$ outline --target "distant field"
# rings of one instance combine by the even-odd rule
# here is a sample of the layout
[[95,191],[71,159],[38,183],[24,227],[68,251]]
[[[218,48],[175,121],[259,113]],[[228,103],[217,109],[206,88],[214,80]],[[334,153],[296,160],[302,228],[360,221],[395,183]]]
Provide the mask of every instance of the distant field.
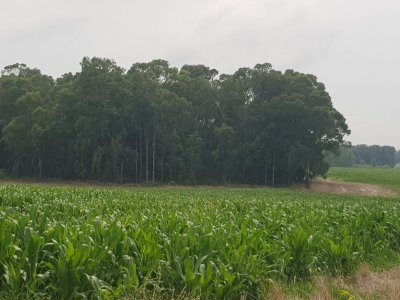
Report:
[[351,182],[359,182],[373,184],[388,186],[400,189],[400,168],[395,169],[387,168],[367,168],[369,167],[361,168],[344,168],[334,167],[329,170],[328,174],[328,178]]
[[345,195],[327,195],[292,191],[284,189],[242,188],[185,188],[181,187],[137,188],[46,187],[23,185],[0,185],[0,299],[116,299],[170,298],[185,294],[188,298],[221,299],[250,299],[265,298],[271,281],[287,285],[308,282],[315,275],[338,275],[351,273],[362,263],[386,262],[400,253],[400,198],[367,198]]

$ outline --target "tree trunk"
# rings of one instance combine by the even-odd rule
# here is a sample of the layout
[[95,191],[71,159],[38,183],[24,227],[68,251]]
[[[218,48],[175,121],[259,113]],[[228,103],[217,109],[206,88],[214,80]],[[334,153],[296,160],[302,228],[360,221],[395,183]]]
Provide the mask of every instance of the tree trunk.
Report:
[[116,150],[114,145],[113,148],[113,170],[114,182],[118,182],[118,172],[117,159],[117,155]]
[[136,143],[135,152],[136,150],[135,157],[135,183],[137,183],[138,179],[138,148],[137,137],[136,139]]
[[225,170],[224,165],[221,169],[222,175],[222,181],[224,185],[227,183],[227,172]]
[[164,155],[162,155],[161,160],[161,165],[160,176],[160,180],[161,184],[163,182],[164,168]]
[[308,188],[310,187],[311,180],[310,179],[310,171],[309,164],[307,164],[305,170],[305,187]]
[[267,163],[265,163],[264,172],[264,186],[267,186]]
[[140,138],[139,143],[140,141],[139,150],[139,179],[141,182],[142,178],[142,129],[140,129],[140,133],[139,138]]
[[173,169],[172,164],[172,159],[170,159],[170,177],[169,181],[172,182]]
[[123,161],[121,158],[120,169],[120,182],[123,183]]
[[288,186],[291,186],[294,180],[295,173],[294,171],[295,169],[293,167],[294,164],[293,164],[291,148],[289,148],[289,160],[288,177]]
[[275,184],[275,161],[273,162],[272,171],[272,186],[276,185]]
[[154,118],[154,130],[153,135],[152,152],[152,180],[154,183],[155,179],[155,153],[156,155],[155,148],[156,131],[156,127],[155,120]]
[[19,162],[18,158],[14,158],[13,160],[12,158],[12,170],[13,168],[12,173],[16,176],[20,175],[18,174],[19,166]]
[[144,130],[145,138],[145,146],[146,150],[145,151],[145,178],[146,182],[148,182],[149,176],[149,138],[148,134],[146,130]]
[[38,160],[39,175],[39,179],[42,179],[42,160],[40,157]]

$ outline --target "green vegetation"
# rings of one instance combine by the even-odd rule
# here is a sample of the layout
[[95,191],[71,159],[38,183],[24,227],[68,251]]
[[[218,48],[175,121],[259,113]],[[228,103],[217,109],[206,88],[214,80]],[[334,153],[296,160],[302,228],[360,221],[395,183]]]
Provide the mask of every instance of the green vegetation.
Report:
[[347,146],[340,147],[339,155],[335,155],[334,153],[326,153],[325,161],[329,163],[330,166],[335,167],[369,166],[374,167],[378,166],[393,167],[400,161],[400,151],[396,152],[395,148],[391,146],[383,146],[375,145],[369,146],[365,145]]
[[168,297],[182,293],[190,297],[217,298],[262,297],[272,280],[284,284],[307,283],[313,275],[325,274],[330,275],[349,274],[362,262],[373,262],[398,255],[400,246],[400,199],[298,193],[283,189],[195,188],[147,188],[119,189],[1,185],[0,190],[0,298],[19,299],[143,298],[147,294]]
[[334,107],[325,86],[315,76],[288,70],[284,72],[274,70],[270,64],[258,64],[253,68],[241,68],[233,74],[221,74],[203,65],[185,65],[179,69],[171,66],[165,60],[155,60],[148,63],[135,63],[127,72],[111,60],[87,57],[82,60],[80,73],[68,73],[57,79],[44,75],[37,69],[32,69],[21,63],[5,67],[0,78],[0,167],[13,177],[58,178],[140,183],[149,181],[210,184],[235,183],[266,185],[289,185],[295,182],[308,181],[315,175],[325,173],[328,167],[323,160],[325,152],[335,152],[343,142],[343,137],[350,132],[344,118]]
[[5,170],[1,169],[0,170],[0,179],[6,179],[7,177]]
[[372,184],[382,185],[395,188],[400,188],[400,168],[384,168],[360,167],[346,168],[334,167],[329,170],[328,174],[328,178],[351,182],[358,182]]
[[400,151],[399,149],[396,153],[396,161],[399,165],[400,161]]

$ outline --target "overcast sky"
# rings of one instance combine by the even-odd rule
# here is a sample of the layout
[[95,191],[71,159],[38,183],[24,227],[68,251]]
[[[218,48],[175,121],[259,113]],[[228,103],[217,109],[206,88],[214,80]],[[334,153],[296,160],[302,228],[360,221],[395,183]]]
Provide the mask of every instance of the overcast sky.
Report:
[[369,144],[392,145],[400,150],[400,0],[191,0],[0,0],[0,68],[20,61],[45,73],[53,76],[79,71],[79,63],[84,56],[95,56],[112,58],[122,67],[129,68],[132,63],[148,61],[157,58],[165,59],[178,68],[184,64],[204,64],[216,68],[222,73],[230,73],[241,67],[252,67],[258,63],[269,62],[278,70],[292,69],[314,74],[325,84],[336,108],[345,116],[352,131],[348,139],[354,144],[364,143]]

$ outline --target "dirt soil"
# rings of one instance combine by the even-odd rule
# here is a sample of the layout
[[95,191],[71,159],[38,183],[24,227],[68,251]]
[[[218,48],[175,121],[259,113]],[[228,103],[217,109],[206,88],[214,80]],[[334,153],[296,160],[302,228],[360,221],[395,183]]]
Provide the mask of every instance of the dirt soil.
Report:
[[[318,277],[313,280],[316,287],[316,291],[306,298],[292,297],[285,294],[279,285],[274,284],[268,295],[267,299],[280,300],[301,300],[305,299],[318,300],[326,300],[343,299],[354,300],[358,299],[367,300],[383,300],[387,299],[392,300],[400,300],[400,266],[386,271],[376,272],[370,270],[368,266],[363,266],[353,277],[349,278],[340,277],[336,278],[322,277]],[[333,296],[332,289],[336,289],[336,296]]]
[[[368,196],[396,196],[397,194],[389,189],[381,186],[369,184],[361,183],[342,182],[326,179],[316,179],[308,190],[316,192],[326,193],[347,194],[359,195]],[[307,190],[304,187],[303,190]]]
[[387,271],[377,272],[372,272],[367,268],[362,269],[357,275],[352,286],[366,296],[365,299],[392,299],[390,300],[400,299],[400,267],[398,267]]

